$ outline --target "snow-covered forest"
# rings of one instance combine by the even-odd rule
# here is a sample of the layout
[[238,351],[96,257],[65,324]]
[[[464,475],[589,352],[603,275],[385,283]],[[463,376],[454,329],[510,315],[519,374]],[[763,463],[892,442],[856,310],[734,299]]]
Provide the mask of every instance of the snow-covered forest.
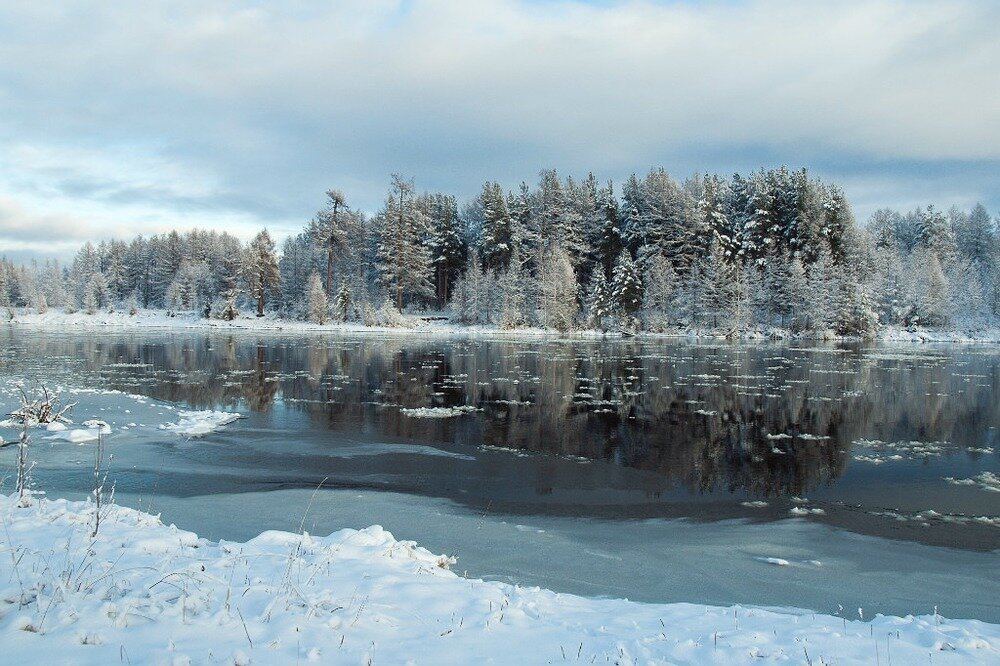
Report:
[[341,191],[329,190],[325,207],[279,248],[266,230],[245,244],[224,232],[194,230],[83,245],[69,266],[53,261],[18,266],[5,259],[0,264],[0,305],[43,312],[50,308],[87,312],[160,309],[228,320],[242,314],[272,315],[321,323],[354,321],[369,325],[403,325],[402,313],[445,314],[455,323],[512,329],[527,327],[663,332],[682,330],[725,332],[779,328],[791,331],[867,335],[886,325],[976,330],[1000,323],[1000,223],[980,204],[970,210],[926,208],[905,212],[882,209],[858,225],[841,188],[785,167],[726,178],[709,174],[677,182],[662,167],[617,186],[590,175],[582,181],[543,170],[536,185],[505,191],[499,183],[486,182],[477,198],[461,204],[450,194],[417,191],[413,181],[394,175],[382,209],[372,217],[361,212]]

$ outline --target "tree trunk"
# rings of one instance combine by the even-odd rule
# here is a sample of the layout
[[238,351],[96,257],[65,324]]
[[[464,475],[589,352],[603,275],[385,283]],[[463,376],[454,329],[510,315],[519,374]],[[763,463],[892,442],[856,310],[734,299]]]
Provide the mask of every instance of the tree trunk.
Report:
[[258,294],[257,313],[257,317],[264,317],[264,309],[265,299],[264,290],[262,286]]
[[332,281],[333,259],[333,249],[332,246],[328,249],[326,278],[326,291],[328,299],[332,297]]
[[327,273],[326,278],[327,278],[326,289],[328,299],[332,297],[332,276],[333,264],[334,240],[334,233],[336,229],[338,204],[335,200],[333,206],[332,220],[331,224],[328,251]]

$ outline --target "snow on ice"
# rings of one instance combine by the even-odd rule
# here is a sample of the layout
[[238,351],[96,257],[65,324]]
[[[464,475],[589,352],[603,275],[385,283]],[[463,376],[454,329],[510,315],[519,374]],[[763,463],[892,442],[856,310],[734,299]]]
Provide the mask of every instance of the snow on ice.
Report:
[[169,431],[185,437],[192,438],[202,437],[218,430],[222,427],[239,419],[241,415],[237,413],[209,410],[198,410],[196,411],[178,411],[177,415],[181,418],[176,422],[161,424],[160,429]]

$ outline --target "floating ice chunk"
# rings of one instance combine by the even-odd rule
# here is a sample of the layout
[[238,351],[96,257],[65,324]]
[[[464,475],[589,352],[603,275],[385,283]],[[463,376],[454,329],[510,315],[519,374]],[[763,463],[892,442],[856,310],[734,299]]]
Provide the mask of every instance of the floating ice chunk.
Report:
[[455,407],[410,408],[401,408],[400,411],[405,416],[417,418],[449,418],[472,412],[482,411],[473,406],[459,406]]
[[769,506],[767,502],[759,500],[753,501],[746,501],[741,503],[741,506],[749,508],[765,508]]
[[240,418],[241,414],[209,410],[202,410],[198,411],[180,411],[176,414],[181,418],[177,422],[162,424],[158,428],[190,438],[201,437],[216,431],[222,427]]
[[[62,424],[55,423],[47,424],[47,431],[54,433],[47,438],[51,440],[61,440],[79,444],[97,440],[100,435],[107,435],[112,433],[111,427],[105,422],[101,420],[89,420],[82,423],[83,428],[77,428],[69,429]],[[63,428],[57,427],[63,425]]]
[[81,425],[85,427],[85,428],[97,430],[102,434],[110,434],[111,430],[110,426],[106,421],[93,419],[92,420],[84,421]]
[[966,485],[975,486],[983,490],[994,492],[1000,492],[1000,476],[991,472],[984,472],[974,477],[962,479],[953,477],[946,477],[945,481],[954,485]]
[[796,516],[819,515],[825,515],[825,510],[818,508],[812,508],[796,506],[789,511],[790,514]]
[[69,429],[62,431],[56,432],[47,439],[53,440],[61,440],[79,444],[97,440],[99,431],[96,429]]
[[789,566],[790,562],[787,560],[781,558],[769,557],[758,557],[754,559],[759,561],[777,566]]

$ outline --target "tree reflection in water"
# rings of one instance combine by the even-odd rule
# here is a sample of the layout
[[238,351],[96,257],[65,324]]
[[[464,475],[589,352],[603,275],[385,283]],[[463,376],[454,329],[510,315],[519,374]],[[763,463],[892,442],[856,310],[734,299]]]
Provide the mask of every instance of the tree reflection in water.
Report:
[[[104,386],[204,408],[226,406],[261,411],[279,407],[307,413],[319,428],[345,433],[364,431],[392,438],[494,447],[612,462],[622,468],[652,472],[651,494],[675,485],[694,493],[744,490],[761,497],[801,494],[838,478],[848,465],[851,443],[858,438],[944,440],[972,446],[994,436],[1000,402],[995,393],[998,365],[994,355],[970,352],[959,356],[910,347],[892,350],[854,345],[814,348],[777,344],[736,345],[626,340],[602,341],[521,341],[399,337],[316,337],[192,334],[107,335],[79,338],[42,337],[32,342],[33,355],[65,358],[67,364],[100,377]],[[482,410],[453,418],[413,418],[399,408],[468,406]],[[536,490],[546,493],[553,481],[540,472]]]

